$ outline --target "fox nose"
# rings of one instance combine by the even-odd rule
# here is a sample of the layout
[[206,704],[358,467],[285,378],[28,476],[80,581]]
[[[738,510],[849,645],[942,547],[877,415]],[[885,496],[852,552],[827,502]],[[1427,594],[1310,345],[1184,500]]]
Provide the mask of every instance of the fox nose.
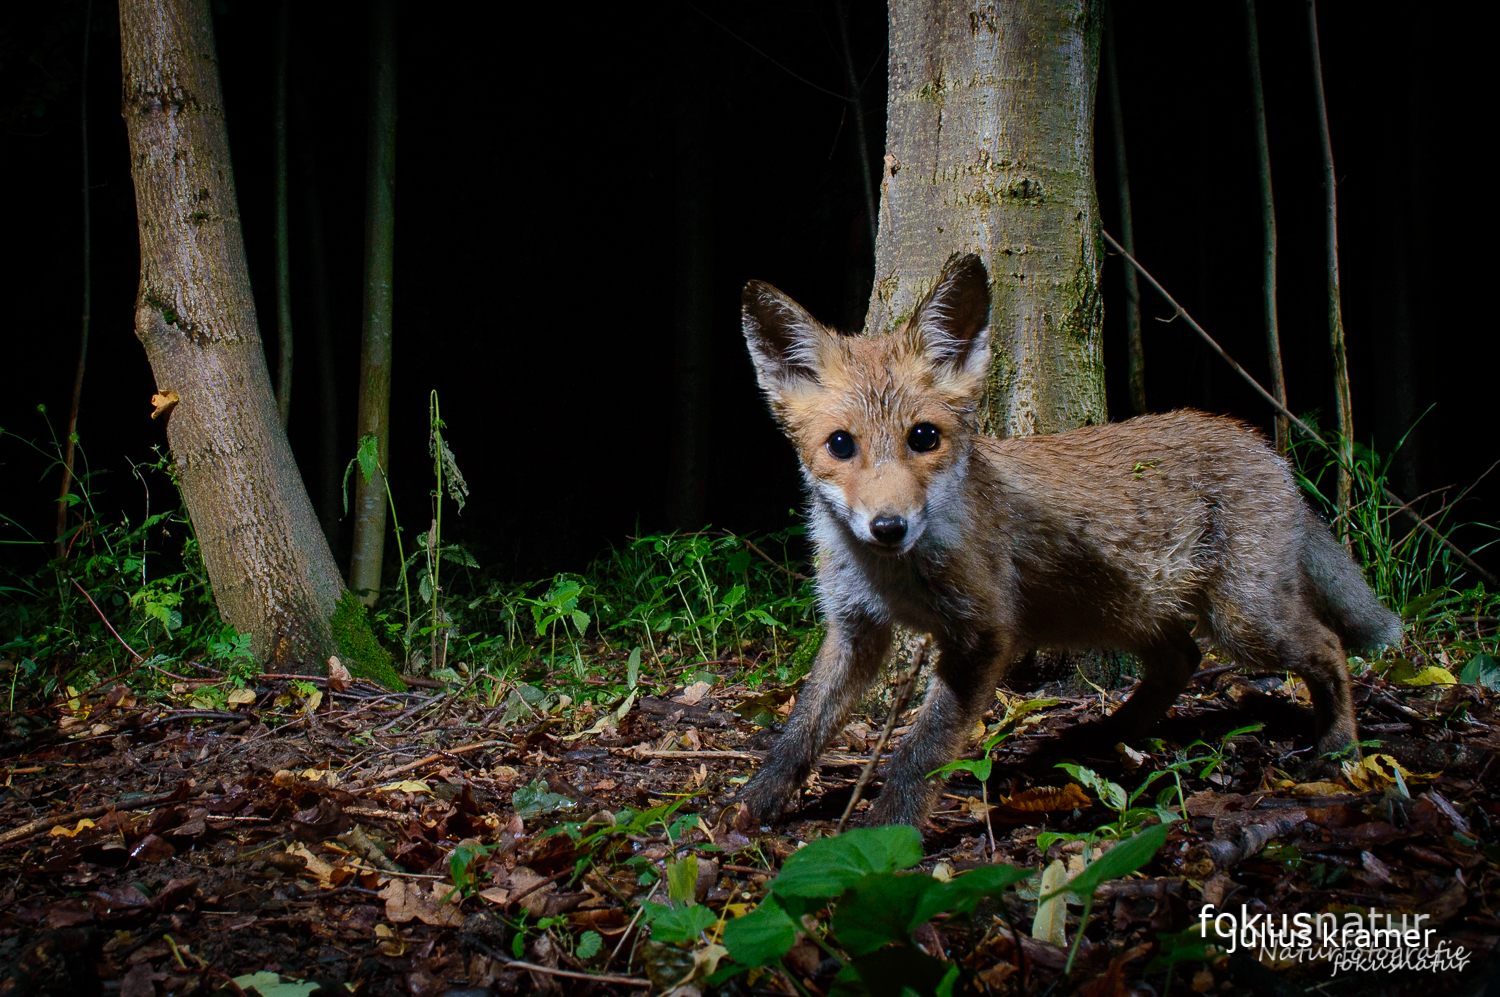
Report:
[[878,542],[888,545],[895,545],[903,539],[907,532],[907,524],[903,517],[894,514],[882,513],[872,520],[870,527],[871,533]]

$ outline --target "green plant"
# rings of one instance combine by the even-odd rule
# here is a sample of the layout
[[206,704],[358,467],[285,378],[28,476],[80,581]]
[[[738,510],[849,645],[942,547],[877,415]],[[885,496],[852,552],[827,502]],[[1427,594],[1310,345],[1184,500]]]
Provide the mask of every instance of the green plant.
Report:
[[[897,992],[905,985],[920,993],[954,994],[963,971],[922,952],[912,940],[915,930],[934,917],[970,914],[984,898],[996,898],[1030,875],[1030,871],[1007,865],[983,866],[944,881],[927,874],[906,871],[922,859],[921,834],[908,826],[856,829],[840,836],[813,841],[786,860],[779,875],[767,885],[768,896],[754,911],[725,924],[723,938],[731,960],[708,979],[714,985],[752,967],[777,965],[802,933],[841,964],[837,985],[847,994],[870,993],[869,979],[879,979],[881,992]],[[1091,898],[1094,889],[1106,879],[1128,874],[1152,858],[1165,838],[1164,824],[1122,843],[1069,882],[1067,890]],[[832,907],[826,933],[813,915]]]

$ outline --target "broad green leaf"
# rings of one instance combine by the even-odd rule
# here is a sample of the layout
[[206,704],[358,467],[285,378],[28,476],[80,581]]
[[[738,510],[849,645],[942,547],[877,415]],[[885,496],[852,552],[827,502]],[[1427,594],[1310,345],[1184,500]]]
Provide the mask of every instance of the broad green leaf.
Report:
[[923,857],[921,835],[916,829],[906,825],[891,825],[877,828],[858,828],[841,835],[811,842],[786,860],[779,876],[767,886],[770,891],[780,896],[837,897],[871,873],[897,871],[917,864]]
[[[1086,901],[1103,882],[1121,877],[1135,871],[1151,859],[1164,844],[1169,828],[1168,824],[1157,824],[1116,845],[1066,883],[1066,891]],[[1045,901],[1050,895],[1044,885],[1040,900]],[[1054,885],[1054,893],[1059,889]]]
[[846,975],[842,972],[831,993],[839,995],[867,994],[871,997],[901,997],[907,993],[921,997],[940,994],[946,982],[951,994],[952,983],[948,982],[957,968],[908,945],[900,945],[883,948],[854,959],[848,971],[850,976],[856,975],[864,987],[858,988],[842,983]]
[[574,801],[562,795],[549,791],[545,781],[537,779],[529,785],[516,789],[512,797],[512,806],[517,816],[525,818],[572,808],[576,805]]
[[581,636],[585,633],[591,621],[590,615],[581,611],[574,610],[571,614],[571,620]]
[[1500,691],[1500,662],[1487,653],[1477,653],[1470,658],[1461,671],[1459,681],[1468,684],[1476,684],[1493,691]]
[[892,942],[909,943],[911,932],[922,923],[917,917],[926,895],[944,884],[926,873],[901,874],[885,872],[867,875],[841,899],[834,916],[833,929],[842,947],[854,955],[864,955]]
[[739,575],[747,571],[751,560],[751,553],[747,549],[732,552],[726,559],[726,567],[731,574]]
[[598,932],[590,930],[584,932],[580,937],[574,953],[578,958],[587,959],[599,953],[603,946],[602,937]]
[[1180,962],[1191,961],[1207,961],[1215,956],[1217,947],[1201,925],[1195,925],[1177,934],[1158,934],[1160,944],[1158,953],[1144,969],[1147,974],[1161,972]]
[[992,760],[987,757],[979,760],[961,759],[951,762],[928,774],[927,778],[955,771],[966,771],[972,773],[981,782],[988,781],[992,768]]
[[982,898],[991,897],[998,899],[1005,890],[1030,876],[1033,871],[1012,866],[999,864],[982,866],[963,873],[927,892],[915,912],[911,930],[940,913],[967,913],[973,910]]
[[727,921],[724,927],[723,942],[736,962],[749,966],[773,966],[795,944],[798,929],[797,925],[786,909],[775,897],[766,898],[755,910],[739,918]]
[[715,924],[718,918],[712,910],[701,905],[679,908],[674,908],[647,901],[642,904],[644,916],[652,924],[652,940],[671,943],[695,942],[703,931]]
[[698,862],[696,854],[689,854],[685,858],[667,864],[666,869],[668,885],[668,895],[670,903],[675,906],[687,906],[695,903],[695,892],[698,873]]
[[1106,779],[1089,768],[1069,763],[1060,763],[1054,767],[1063,769],[1079,783],[1094,791],[1103,804],[1117,810],[1127,806],[1127,795],[1120,785]]
[[630,653],[627,663],[627,683],[629,688],[633,690],[637,687],[641,657],[641,648],[637,646]]
[[233,982],[243,990],[248,991],[252,989],[263,997],[305,997],[321,989],[320,984],[314,982],[298,981],[281,982],[279,974],[265,971],[235,977]]
[[367,483],[372,482],[374,476],[379,469],[378,452],[378,438],[373,434],[368,434],[361,438],[358,447],[356,458]]

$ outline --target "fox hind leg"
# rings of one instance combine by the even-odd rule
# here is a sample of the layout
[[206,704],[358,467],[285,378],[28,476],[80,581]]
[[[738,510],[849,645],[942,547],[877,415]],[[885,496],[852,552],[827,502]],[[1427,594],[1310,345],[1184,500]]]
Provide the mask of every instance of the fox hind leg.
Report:
[[853,708],[875,678],[891,640],[891,626],[863,618],[840,620],[830,618],[826,635],[811,672],[787,722],[765,762],[740,796],[756,819],[764,821],[776,819],[810,772],[824,748],[842,729]]
[[1064,757],[1075,754],[1106,752],[1116,743],[1137,741],[1162,717],[1191,680],[1202,659],[1202,654],[1186,623],[1179,622],[1164,629],[1157,639],[1136,649],[1142,661],[1142,675],[1139,683],[1128,699],[1102,722],[1078,724],[1070,728],[1043,750],[1047,757]]

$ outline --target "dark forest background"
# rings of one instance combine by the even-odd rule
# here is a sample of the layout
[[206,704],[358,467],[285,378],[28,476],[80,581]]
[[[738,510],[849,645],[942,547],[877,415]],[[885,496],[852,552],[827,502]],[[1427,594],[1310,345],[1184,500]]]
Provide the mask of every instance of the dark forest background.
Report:
[[[447,527],[502,576],[526,578],[579,568],[612,542],[673,524],[674,301],[693,269],[678,251],[686,213],[699,218],[707,302],[702,519],[737,530],[783,527],[800,497],[793,455],[762,406],[739,332],[738,289],[749,277],[773,281],[829,323],[858,327],[870,287],[872,251],[858,156],[868,156],[877,177],[884,135],[885,6],[862,2],[849,9],[850,47],[863,88],[869,149],[858,148],[832,0],[804,4],[718,3],[595,7],[401,6],[392,468],[398,506],[419,518],[428,488],[426,393],[439,388],[450,441],[473,490],[468,508]],[[1477,155],[1489,40],[1403,8],[1327,3],[1320,12],[1329,115],[1338,172],[1344,302],[1358,439],[1386,451],[1431,406],[1396,463],[1392,486],[1406,497],[1475,479],[1494,459],[1493,316],[1487,297],[1495,208]],[[1242,5],[1120,1],[1114,12],[1139,257],[1234,356],[1265,381],[1258,200]],[[0,15],[1,172],[9,275],[0,428],[45,440],[38,403],[62,432],[76,360],[81,279],[78,83],[85,3],[8,4]],[[315,506],[327,502],[310,210],[322,212],[337,413],[335,477],[353,455],[364,245],[367,23],[362,4],[294,4],[291,64],[292,300],[298,339],[289,435]],[[142,494],[128,467],[165,443],[164,425],[148,418],[155,381],[131,326],[139,260],[120,88],[117,10],[94,3],[88,79],[94,239],[93,332],[78,430],[108,517],[141,515]],[[1280,318],[1291,408],[1332,414],[1320,163],[1304,4],[1264,2],[1259,23],[1281,247]],[[263,338],[275,370],[272,115],[276,4],[216,0],[215,26],[243,227]],[[1269,409],[1185,328],[1144,288],[1147,400],[1152,411],[1191,406],[1271,426]],[[0,439],[2,510],[41,537],[50,537],[57,478],[34,453]],[[1121,261],[1106,264],[1106,357],[1111,415],[1128,416]],[[1102,92],[1095,153],[1105,226],[1119,234],[1111,130]],[[1462,518],[1500,519],[1500,480],[1477,487]],[[14,567],[44,555],[37,547],[0,546]],[[348,520],[333,549],[347,568]]]

